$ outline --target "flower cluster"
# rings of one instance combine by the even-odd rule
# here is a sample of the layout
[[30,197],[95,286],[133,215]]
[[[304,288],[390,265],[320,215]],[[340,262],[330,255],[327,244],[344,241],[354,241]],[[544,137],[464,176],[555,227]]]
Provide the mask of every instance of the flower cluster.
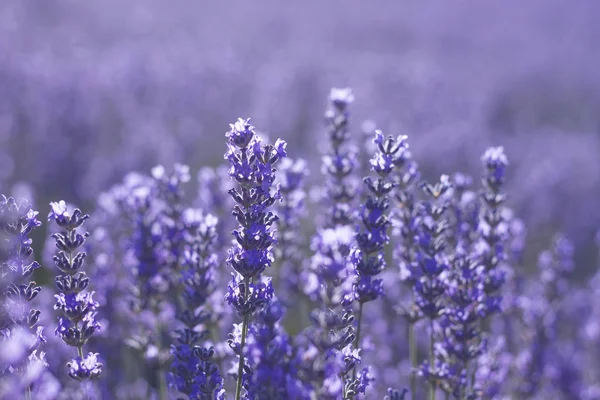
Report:
[[210,333],[208,326],[212,323],[210,310],[207,304],[215,289],[215,271],[218,264],[218,259],[214,251],[217,239],[216,228],[217,218],[209,214],[204,215],[198,210],[188,209],[183,212],[182,217],[187,230],[184,237],[185,243],[183,272],[181,277],[184,289],[182,297],[185,308],[177,317],[183,327],[176,331],[177,336],[176,344],[171,346],[174,359],[171,368],[175,388],[190,399],[224,399],[223,379],[218,368],[213,362],[214,350],[210,347],[203,347],[202,343]]
[[286,283],[285,300],[288,302],[293,301],[301,292],[301,269],[304,265],[302,253],[302,236],[297,233],[302,227],[301,219],[306,215],[305,202],[305,193],[303,189],[304,179],[308,173],[306,162],[302,159],[294,160],[287,158],[280,163],[279,177],[281,200],[277,207],[277,211],[279,219],[277,223],[279,237],[276,252],[276,258],[280,264],[278,277]]
[[287,335],[280,324],[281,320],[285,313],[285,309],[282,303],[274,298],[262,311],[258,313],[255,320],[249,327],[247,342],[248,365],[249,369],[248,376],[248,399],[276,399],[309,400],[310,389],[299,379],[298,370],[298,360],[295,354],[291,338]]
[[335,88],[330,91],[329,106],[325,114],[325,118],[329,136],[330,149],[323,158],[322,168],[329,178],[326,185],[326,193],[331,208],[327,214],[326,226],[331,227],[346,225],[352,225],[354,220],[353,201],[356,195],[356,185],[353,173],[357,168],[356,149],[348,144],[350,138],[349,123],[349,106],[354,100],[354,96],[350,88]]
[[230,340],[230,345],[239,357],[237,376],[236,399],[240,399],[243,382],[248,386],[248,377],[244,378],[245,372],[245,344],[251,316],[266,306],[273,297],[273,289],[270,278],[260,276],[272,263],[272,246],[276,241],[272,227],[278,217],[268,209],[281,197],[278,187],[273,188],[275,177],[275,164],[286,156],[286,142],[279,140],[273,145],[263,145],[249,120],[238,119],[235,123],[230,125],[231,130],[226,134],[228,149],[225,156],[230,165],[230,176],[238,185],[228,192],[236,203],[232,213],[239,225],[233,232],[235,242],[229,253],[227,263],[237,274],[232,277],[226,299],[243,319],[239,342],[234,334]]
[[[381,131],[365,127],[374,136],[373,145],[354,149],[349,109],[354,97],[349,89],[333,89],[326,114],[327,137],[322,166],[324,183],[309,174],[316,167],[312,158],[288,160],[284,140],[268,145],[246,118],[237,120],[226,134],[228,166],[201,168],[195,181],[188,165],[156,166],[146,174],[133,172],[98,198],[93,219],[62,201],[50,204],[50,238],[46,249],[33,246],[44,233],[31,204],[1,196],[0,206],[0,398],[51,400],[72,398],[244,400],[287,399],[295,400],[436,399],[461,400],[520,398],[600,399],[600,308],[597,304],[599,273],[582,283],[590,263],[571,236],[555,235],[548,251],[537,248],[540,232],[525,224],[507,193],[508,161],[501,146],[487,149],[483,156],[482,189],[465,173],[443,174],[435,184],[423,180],[432,170],[418,166],[408,149],[407,136],[385,137]],[[47,264],[54,259],[57,294],[45,289],[48,274],[35,260],[38,256]],[[371,168],[360,186],[358,158]],[[42,326],[49,326],[58,315],[56,335],[44,336]],[[537,269],[530,268],[532,254],[539,254]],[[200,187],[187,191],[188,183],[197,181]],[[421,147],[418,136],[410,149]],[[44,196],[28,190],[31,199]]]
[[42,346],[46,341],[43,332],[43,327],[38,325],[41,311],[35,308],[32,302],[42,289],[31,279],[34,271],[40,267],[39,263],[33,259],[31,232],[42,224],[37,218],[38,212],[33,210],[27,201],[17,202],[14,198],[1,195],[0,200],[0,345],[7,351],[0,359],[0,378],[7,383],[0,384],[0,397],[9,397],[9,393],[22,394],[23,390],[30,390],[30,382],[40,369],[46,365],[45,356]]
[[389,241],[388,230],[391,223],[389,217],[389,195],[395,186],[390,176],[396,165],[403,164],[406,158],[404,154],[408,148],[406,136],[400,136],[396,139],[391,136],[384,138],[382,131],[376,131],[374,142],[379,150],[371,161],[371,168],[378,176],[375,181],[370,177],[365,178],[364,182],[369,192],[369,196],[366,203],[362,207],[361,214],[362,228],[356,236],[357,247],[352,250],[351,256],[357,276],[354,286],[354,294],[356,299],[361,305],[367,302],[372,301],[383,295],[383,287],[381,279],[372,279],[381,273],[385,267],[384,250]]
[[328,209],[320,228],[312,241],[311,248],[314,252],[309,270],[302,274],[304,282],[304,292],[318,305],[310,314],[310,327],[304,331],[300,346],[303,357],[302,374],[313,383],[313,390],[318,398],[333,399],[352,396],[358,384],[349,375],[360,359],[358,350],[353,350],[352,345],[356,338],[354,322],[352,283],[353,275],[351,270],[350,251],[354,243],[353,223],[356,218],[352,209],[357,192],[354,175],[357,166],[356,151],[350,144],[349,121],[349,106],[354,99],[350,89],[332,89],[329,98],[329,106],[325,114],[326,124],[329,135],[329,147],[323,159],[322,170],[327,179],[326,198]]
[[52,235],[56,242],[57,251],[53,258],[56,267],[60,272],[54,280],[60,294],[55,295],[56,301],[54,308],[60,311],[61,315],[58,320],[58,325],[55,332],[67,345],[77,348],[77,357],[68,363],[68,373],[71,378],[79,381],[97,378],[102,372],[103,365],[98,358],[98,354],[91,352],[84,356],[83,347],[96,331],[100,329],[100,324],[96,321],[98,303],[92,298],[94,293],[86,290],[89,284],[89,279],[83,269],[87,253],[79,251],[88,236],[88,232],[81,234],[78,230],[89,217],[76,208],[72,212],[68,211],[66,203],[62,201],[50,204],[51,210],[47,220],[54,222],[59,227],[60,231]]

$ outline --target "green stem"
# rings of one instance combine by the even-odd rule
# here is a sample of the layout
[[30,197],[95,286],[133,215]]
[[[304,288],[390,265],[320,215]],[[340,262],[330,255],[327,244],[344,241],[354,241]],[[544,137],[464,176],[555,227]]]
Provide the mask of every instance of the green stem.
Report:
[[[244,350],[250,317],[249,313],[243,316],[242,333],[239,354],[238,374],[237,378],[235,400],[241,400],[242,385],[244,364]],[[249,278],[244,278],[244,298],[246,302],[249,294]]]
[[[468,386],[469,388],[469,383],[467,380],[467,384],[465,386],[464,390],[461,390],[460,396],[461,394],[461,399],[466,396],[467,391]],[[468,359],[465,363],[465,372],[467,375],[468,377],[469,373],[469,362]]]
[[159,388],[159,399],[162,400],[168,400],[168,396],[166,379],[166,375],[164,370],[161,366],[161,368],[159,368],[157,372],[158,376]]
[[[362,314],[364,302],[360,302],[359,304],[359,308],[357,318],[357,327],[355,340],[354,344],[354,348],[357,349],[360,347],[360,338],[361,330]],[[353,373],[352,375],[354,381],[356,378],[356,365],[353,369]]]
[[[428,366],[432,369],[434,368],[435,360],[434,347],[435,343],[434,332],[434,323],[433,318],[430,322],[430,366]],[[436,385],[434,380],[432,379],[430,383],[430,400],[436,400]]]
[[477,366],[475,365],[472,369],[471,374],[470,391],[471,392],[475,391],[474,390],[476,377]]
[[417,388],[416,379],[417,357],[418,359],[417,350],[417,346],[415,334],[415,327],[413,322],[409,322],[408,327],[409,353],[410,361],[411,365],[410,380],[410,385],[411,399],[416,400],[416,392]]

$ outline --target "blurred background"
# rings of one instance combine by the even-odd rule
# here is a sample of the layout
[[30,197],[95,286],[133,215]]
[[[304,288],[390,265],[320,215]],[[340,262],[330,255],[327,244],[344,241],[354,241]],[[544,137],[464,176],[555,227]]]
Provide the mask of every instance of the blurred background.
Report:
[[253,124],[273,138],[286,138],[290,155],[309,159],[314,182],[320,181],[319,154],[314,144],[325,140],[322,117],[330,87],[352,87],[356,98],[351,110],[357,145],[363,143],[363,121],[370,121],[389,134],[407,134],[414,154],[428,179],[459,170],[478,176],[481,155],[488,145],[504,145],[510,160],[510,203],[528,224],[531,255],[536,253],[556,230],[563,230],[576,242],[580,261],[592,260],[595,233],[600,224],[600,50],[600,2],[593,0],[570,2],[547,0],[483,2],[473,0],[440,2],[340,0],[291,2],[275,1],[108,0],[83,2],[70,0],[3,0],[0,4],[0,192],[29,196],[44,215],[49,201],[63,198],[90,210],[99,194],[133,170],[147,173],[154,164],[188,163],[195,172],[200,166],[222,164],[225,130],[239,116],[253,118]]

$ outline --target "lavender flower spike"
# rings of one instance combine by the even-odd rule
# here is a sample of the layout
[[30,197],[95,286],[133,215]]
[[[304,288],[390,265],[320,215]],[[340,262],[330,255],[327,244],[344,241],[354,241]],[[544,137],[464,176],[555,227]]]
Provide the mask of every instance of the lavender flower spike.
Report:
[[330,105],[325,114],[325,118],[331,147],[323,159],[322,170],[329,175],[326,184],[327,197],[331,203],[327,216],[326,227],[331,228],[341,225],[351,225],[353,220],[353,201],[356,195],[356,186],[352,174],[357,167],[356,150],[354,146],[349,145],[350,133],[348,129],[349,121],[349,115],[348,106],[355,100],[350,88],[338,89],[332,88],[329,98]]
[[240,400],[244,375],[246,338],[251,316],[258,310],[264,307],[273,298],[273,290],[270,279],[260,276],[272,263],[272,246],[276,241],[272,226],[278,219],[269,209],[281,196],[278,187],[273,188],[275,173],[274,165],[282,158],[286,157],[286,143],[280,139],[273,145],[263,145],[255,132],[250,120],[238,119],[235,123],[230,125],[230,131],[226,134],[228,150],[225,155],[230,165],[230,177],[239,185],[228,192],[236,203],[232,213],[240,226],[232,232],[235,238],[226,263],[233,268],[236,273],[232,278],[226,298],[227,302],[234,307],[243,320],[238,344],[238,335],[233,335],[229,342],[231,348],[235,351],[239,358],[237,375],[236,400]]
[[48,221],[54,221],[61,231],[52,235],[56,242],[57,251],[53,258],[54,262],[60,273],[54,280],[60,293],[55,295],[56,301],[54,309],[62,312],[55,332],[67,345],[77,348],[77,357],[68,363],[68,373],[71,378],[80,381],[96,378],[101,374],[103,365],[98,359],[98,353],[90,353],[84,357],[83,347],[96,331],[100,328],[100,324],[96,321],[98,303],[92,299],[94,292],[85,291],[89,284],[89,279],[85,272],[81,271],[84,265],[86,253],[77,250],[85,243],[88,233],[81,234],[77,231],[89,217],[76,208],[71,214],[67,209],[67,204],[63,201],[50,203],[51,212],[48,217]]
[[215,289],[215,273],[219,260],[214,250],[218,239],[216,228],[217,218],[209,214],[203,215],[199,210],[188,209],[183,212],[183,218],[186,229],[184,236],[185,243],[183,273],[182,279],[184,287],[182,298],[186,308],[177,315],[182,327],[176,331],[177,337],[177,344],[172,346],[171,352],[175,358],[171,366],[173,386],[191,400],[196,399],[224,399],[223,379],[217,366],[212,360],[214,352],[213,347],[202,347],[203,339],[210,333],[208,327],[213,314],[207,304]]
[[45,353],[39,349],[46,339],[43,335],[43,328],[37,325],[40,311],[32,307],[31,303],[41,290],[30,278],[35,270],[40,267],[39,263],[32,260],[33,254],[32,241],[29,236],[33,230],[42,224],[37,219],[38,212],[34,211],[27,201],[17,202],[12,198],[6,198],[3,194],[0,198],[0,346],[2,350],[0,356],[0,398],[8,398],[8,391],[19,397],[24,392],[30,396],[32,383],[46,367]]

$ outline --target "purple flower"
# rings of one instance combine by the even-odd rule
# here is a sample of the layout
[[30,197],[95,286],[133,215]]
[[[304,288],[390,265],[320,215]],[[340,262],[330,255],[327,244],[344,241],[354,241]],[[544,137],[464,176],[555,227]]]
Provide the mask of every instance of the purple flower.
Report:
[[329,100],[329,106],[325,114],[326,124],[329,136],[330,146],[323,158],[322,171],[328,175],[326,183],[326,196],[330,209],[327,214],[326,227],[333,227],[337,225],[351,225],[353,220],[352,209],[354,199],[356,195],[357,185],[355,179],[352,175],[357,166],[356,149],[349,144],[349,117],[348,106],[355,100],[350,88],[340,89],[333,88],[330,93]]
[[[5,355],[0,357],[0,377],[13,377],[23,383],[18,385],[18,396],[22,396],[24,390],[29,390],[34,376],[38,376],[45,367],[45,354],[41,349],[46,340],[43,334],[43,329],[38,323],[41,312],[32,306],[32,302],[41,291],[41,287],[30,279],[35,270],[41,266],[33,258],[32,240],[29,236],[33,230],[42,224],[37,219],[38,212],[34,211],[27,201],[17,202],[12,198],[7,198],[3,194],[0,198],[0,345],[5,351]],[[0,387],[0,394],[4,391]]]
[[377,152],[370,161],[372,169],[379,177],[374,181],[368,176],[364,181],[369,192],[369,196],[361,211],[362,227],[356,235],[357,248],[352,252],[352,259],[357,276],[355,286],[355,298],[361,303],[372,301],[383,295],[382,281],[374,278],[385,268],[386,264],[383,254],[385,246],[389,243],[388,230],[391,225],[389,217],[389,195],[396,185],[390,175],[395,166],[405,162],[405,153],[408,147],[406,135],[395,138],[389,136],[385,138],[380,130],[376,130],[374,142],[377,146]]
[[294,350],[290,337],[286,335],[279,323],[285,312],[283,305],[278,300],[273,300],[270,304],[257,314],[254,322],[250,325],[247,340],[248,367],[251,372],[247,374],[246,383],[248,390],[247,398],[251,399],[274,398],[305,400],[310,399],[307,388],[300,382],[298,374],[298,361],[294,354]]
[[272,264],[272,246],[277,242],[272,227],[278,218],[268,209],[281,197],[278,186],[274,186],[275,174],[275,165],[285,154],[285,142],[277,141],[275,146],[262,144],[249,120],[238,119],[235,123],[230,125],[231,130],[226,133],[228,149],[224,156],[230,163],[230,177],[239,185],[228,192],[236,203],[232,213],[239,225],[233,232],[235,240],[227,258],[227,263],[235,272],[225,297],[228,304],[233,306],[242,319],[242,330],[239,343],[233,338],[228,342],[239,358],[235,399],[240,400],[242,393],[242,386],[248,393],[250,376],[247,367],[245,342],[251,317],[258,311],[268,305],[274,294],[270,279],[262,276],[263,272]]
[[89,353],[84,358],[80,357],[75,358],[67,364],[69,376],[74,380],[81,381],[98,378],[102,374],[103,364],[98,359],[99,353]]
[[78,381],[97,377],[102,372],[102,363],[97,361],[96,354],[92,353],[83,359],[83,347],[100,326],[96,319],[98,303],[92,299],[94,292],[86,292],[89,281],[85,272],[82,271],[87,253],[79,251],[88,236],[88,233],[81,234],[76,230],[90,217],[77,209],[69,213],[64,200],[56,203],[50,203],[51,211],[48,217],[49,221],[54,221],[62,230],[52,235],[56,243],[57,252],[54,257],[54,262],[60,273],[55,279],[57,288],[62,292],[55,295],[56,301],[54,308],[61,311],[62,317],[59,318],[59,322],[55,332],[67,345],[77,348],[78,356],[68,364],[70,377]]
[[279,178],[282,201],[277,206],[277,213],[279,217],[277,223],[279,244],[275,251],[276,258],[280,264],[279,277],[283,280],[285,287],[281,298],[287,302],[296,300],[301,292],[301,271],[305,264],[302,252],[303,236],[298,234],[302,227],[302,218],[306,216],[305,199],[306,195],[303,187],[305,178],[308,174],[306,163],[303,159],[294,160],[285,159],[281,162]]

